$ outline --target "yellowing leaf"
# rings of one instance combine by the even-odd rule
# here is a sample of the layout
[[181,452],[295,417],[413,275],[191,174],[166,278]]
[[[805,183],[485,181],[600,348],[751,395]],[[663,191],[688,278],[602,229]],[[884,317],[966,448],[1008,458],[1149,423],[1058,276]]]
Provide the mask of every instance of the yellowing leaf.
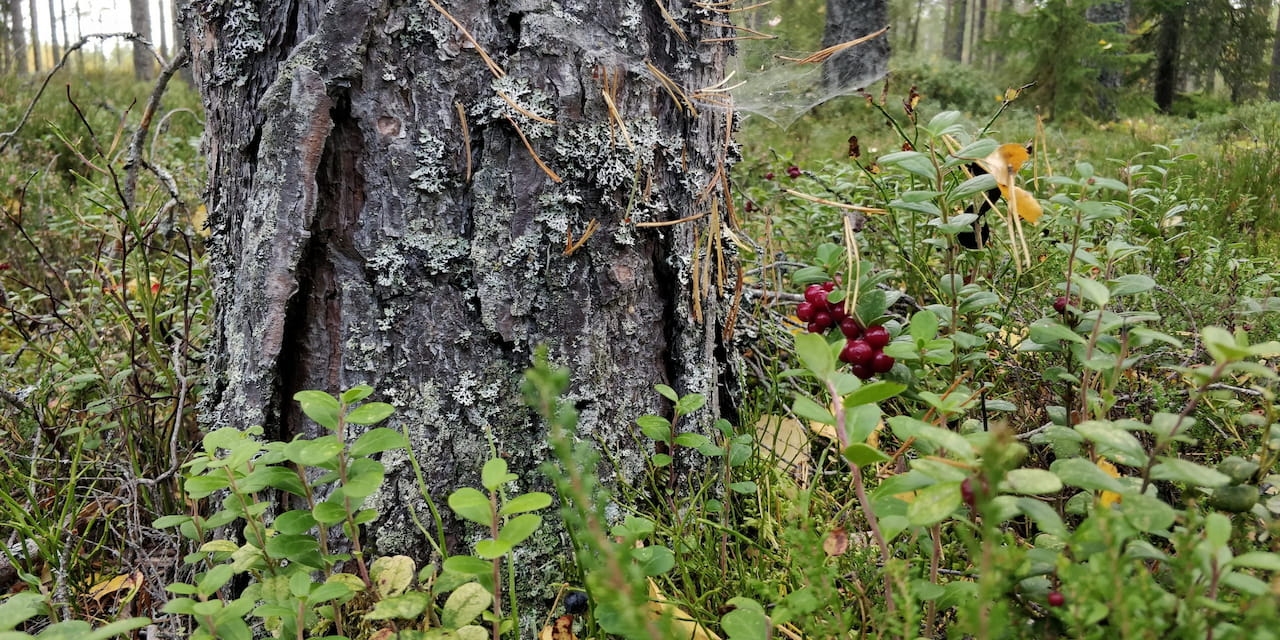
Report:
[[830,557],[840,556],[847,552],[849,545],[849,536],[846,530],[842,527],[837,527],[828,534],[823,543],[824,552]]
[[810,462],[808,433],[798,420],[775,415],[763,415],[755,426],[757,440],[764,449],[772,453],[779,469],[785,471],[806,465]]
[[552,624],[545,626],[539,633],[538,640],[578,640],[572,631],[573,616],[569,615],[563,615],[555,620]]
[[88,596],[97,601],[113,593],[124,592],[123,598],[127,599],[132,597],[143,584],[144,577],[141,571],[136,571],[131,574],[122,574],[97,584],[90,588]]
[[[1106,507],[1122,502],[1122,496],[1114,492],[1102,490],[1099,499],[1101,506]],[[1096,463],[1097,467],[1113,478],[1119,478],[1120,475],[1115,465],[1103,458],[1099,458]]]
[[1029,158],[1029,154],[1023,146],[1017,144],[1009,143],[1000,146],[985,158],[978,160],[978,164],[986,171],[994,177],[998,185],[1005,186],[1011,184],[1013,176],[1017,174],[1021,167]]
[[682,640],[721,640],[719,636],[705,628],[692,618],[690,614],[678,606],[669,602],[659,590],[653,579],[649,578],[648,583],[650,602],[650,616],[657,621],[669,615],[672,625],[673,637]]
[[1017,186],[1012,187],[1014,198],[1009,198],[1009,187],[999,185],[1000,191],[1009,204],[1010,210],[1032,224],[1037,224],[1043,213],[1042,208],[1038,201],[1027,191]]

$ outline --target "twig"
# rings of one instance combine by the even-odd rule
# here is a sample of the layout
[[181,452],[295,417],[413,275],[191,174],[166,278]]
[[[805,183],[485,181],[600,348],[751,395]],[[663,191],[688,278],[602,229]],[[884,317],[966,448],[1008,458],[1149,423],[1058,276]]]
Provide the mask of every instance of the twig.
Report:
[[839,52],[857,45],[868,41],[887,33],[890,27],[886,26],[880,30],[853,40],[831,46],[823,49],[805,58],[800,59],[778,56],[780,59],[801,64],[809,64],[822,62]]
[[140,122],[131,141],[125,164],[126,175],[123,195],[131,206],[133,203],[140,164],[144,164],[141,157],[145,140],[150,130],[152,120],[159,106],[168,84],[175,72],[188,61],[188,51],[184,48],[179,51],[168,64],[164,66],[157,79],[155,85],[142,114]]
[[554,182],[558,183],[562,182],[562,178],[545,164],[534,149],[517,122],[508,115],[504,115],[514,128],[535,162]]
[[813,202],[830,206],[867,213],[884,213],[887,211],[882,209],[838,202],[821,198],[790,189],[783,189],[784,193]]

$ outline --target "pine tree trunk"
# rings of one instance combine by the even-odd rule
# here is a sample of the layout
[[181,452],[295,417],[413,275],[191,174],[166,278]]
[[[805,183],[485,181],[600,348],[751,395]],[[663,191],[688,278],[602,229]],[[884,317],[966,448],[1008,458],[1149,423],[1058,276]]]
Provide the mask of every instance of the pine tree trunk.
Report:
[[[1122,69],[1099,69],[1098,75],[1100,90],[1097,97],[1097,108],[1101,117],[1112,121],[1116,116],[1116,94],[1123,85],[1124,75]],[[1091,23],[1112,25],[1116,34],[1123,34],[1129,17],[1129,0],[1090,5],[1086,10],[1086,17]],[[1114,47],[1117,56],[1121,54],[1122,48]]]
[[55,0],[49,0],[48,5],[49,10],[50,38],[51,58],[53,66],[57,64],[61,57],[61,53],[58,35],[58,17],[57,6]]
[[947,0],[947,17],[945,25],[944,42],[944,56],[948,59],[959,62],[963,59],[965,37],[967,9],[967,0]]
[[38,16],[36,0],[29,0],[30,38],[30,45],[33,53],[32,64],[32,72],[39,72],[42,66],[38,26]]
[[1176,3],[1164,13],[1159,29],[1156,54],[1157,62],[1154,84],[1154,100],[1161,111],[1167,113],[1171,110],[1179,80],[1178,61],[1185,6],[1181,3]]
[[1271,66],[1268,85],[1268,98],[1272,101],[1280,101],[1280,12],[1278,10],[1271,59]]
[[[130,18],[132,31],[139,34],[148,41],[152,38],[150,17],[149,0],[130,0]],[[154,57],[147,47],[140,43],[134,42],[132,48],[133,66],[135,77],[139,79],[148,79],[152,77],[154,69]]]
[[25,37],[22,0],[10,0],[9,5],[10,31],[10,43],[15,72],[19,75],[26,75],[29,71],[27,60],[27,47]]
[[[887,33],[835,54],[825,62],[823,67],[824,79],[829,88],[862,88],[887,75],[890,52],[890,43]],[[851,41],[878,31],[888,24],[888,0],[826,0],[827,14],[823,40],[824,47]]]
[[[290,397],[304,389],[336,390],[367,382],[399,409],[391,426],[407,428],[436,505],[454,488],[476,485],[490,436],[526,489],[548,456],[544,427],[522,406],[519,380],[537,345],[548,344],[553,363],[571,368],[583,436],[603,445],[625,480],[639,476],[647,453],[635,447],[634,418],[671,409],[652,389],[655,382],[708,395],[708,405],[681,428],[707,431],[727,397],[720,392],[726,299],[736,273],[730,245],[720,243],[726,209],[723,173],[731,162],[724,110],[667,92],[655,69],[688,94],[722,81],[727,45],[699,40],[733,35],[700,21],[716,19],[687,0],[633,3],[593,0],[536,9],[504,0],[453,2],[448,10],[476,42],[428,4],[395,0],[225,2],[197,0],[186,18],[195,74],[207,111],[209,265],[216,303],[204,416],[210,427],[263,425],[271,436],[285,439],[309,429]],[[423,560],[428,548],[406,509],[429,515],[405,456],[387,455],[388,485],[370,504],[382,513],[368,535],[376,553],[404,553]],[[468,552],[477,532],[449,519],[446,529],[454,552]],[[568,550],[562,532],[550,526],[529,558]],[[521,577],[529,598],[543,597],[552,574]],[[601,92],[617,104],[615,117]]]

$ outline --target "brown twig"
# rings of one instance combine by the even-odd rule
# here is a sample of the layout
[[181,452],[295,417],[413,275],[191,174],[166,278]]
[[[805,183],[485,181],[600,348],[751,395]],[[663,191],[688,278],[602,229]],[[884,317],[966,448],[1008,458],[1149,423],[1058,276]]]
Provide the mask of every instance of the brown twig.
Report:
[[868,41],[887,33],[890,27],[886,26],[880,30],[853,40],[831,46],[816,52],[807,57],[799,59],[782,56],[778,56],[778,58],[784,60],[801,64],[810,64],[822,62],[839,52],[857,45]]
[[161,70],[151,94],[143,111],[139,125],[132,138],[125,164],[126,177],[125,175],[124,196],[132,205],[135,194],[139,167],[144,164],[141,156],[146,138],[150,130],[153,117],[158,109],[169,82],[178,69],[188,61],[189,53],[184,47]]

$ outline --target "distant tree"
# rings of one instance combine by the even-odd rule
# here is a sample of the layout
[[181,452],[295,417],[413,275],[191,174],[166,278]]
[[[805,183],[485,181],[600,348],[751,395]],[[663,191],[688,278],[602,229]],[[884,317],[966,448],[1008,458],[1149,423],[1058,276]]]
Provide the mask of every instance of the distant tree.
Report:
[[22,0],[9,0],[8,4],[10,24],[10,43],[15,72],[19,75],[25,75],[28,71],[26,44],[24,26]]
[[[828,59],[823,65],[824,79],[828,87],[862,88],[887,74],[890,55],[890,41],[886,34],[840,52]],[[826,0],[827,13],[823,41],[824,47],[851,41],[878,31],[888,24],[888,0]]]
[[1272,101],[1280,101],[1280,12],[1278,12],[1274,33],[1272,48],[1271,65],[1268,87],[1268,98]]
[[947,0],[943,44],[943,55],[948,59],[960,62],[963,58],[965,37],[967,6],[967,0]]
[[41,68],[41,55],[39,39],[37,5],[35,0],[30,0],[28,5],[29,11],[28,15],[30,23],[30,44],[33,55],[32,71],[38,72]]
[[1185,20],[1186,4],[1185,0],[1169,0],[1156,5],[1160,21],[1156,44],[1156,65],[1154,81],[1154,99],[1159,110],[1166,113],[1171,111],[1180,78],[1178,65],[1182,35]]
[[[1111,49],[1119,53],[1124,50],[1118,46],[1125,32],[1130,10],[1130,1],[1110,1],[1089,5],[1086,10],[1086,17],[1089,22],[1114,31],[1117,35],[1109,42]],[[1116,113],[1115,94],[1122,87],[1124,80],[1123,70],[1118,68],[1103,68],[1098,70],[1098,82],[1101,90],[1097,95],[1099,114],[1108,119],[1114,119]]]
[[[132,31],[140,34],[144,40],[151,41],[151,26],[149,0],[130,0],[130,15]],[[154,68],[154,58],[146,45],[135,41],[132,45],[134,75],[140,79],[146,79],[152,76]]]
[[58,15],[55,0],[48,0],[48,7],[49,23],[50,29],[49,34],[50,38],[49,42],[50,46],[51,60],[51,64],[56,65],[61,56],[58,34]]

